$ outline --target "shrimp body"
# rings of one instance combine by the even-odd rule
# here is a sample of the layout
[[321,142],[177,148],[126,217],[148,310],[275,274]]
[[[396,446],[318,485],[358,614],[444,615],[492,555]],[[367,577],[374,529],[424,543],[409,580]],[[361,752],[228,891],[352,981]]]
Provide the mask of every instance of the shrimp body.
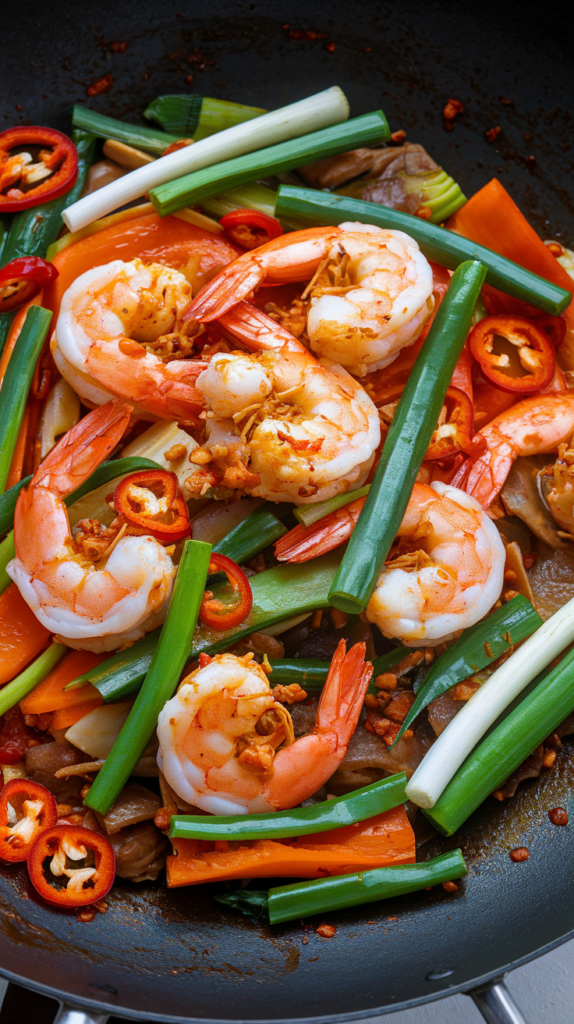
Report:
[[519,402],[495,418],[479,432],[486,441],[488,449],[472,464],[464,485],[465,491],[476,499],[483,508],[488,508],[500,491],[516,458],[522,456],[547,453],[558,450],[559,446],[568,442],[574,432],[574,392],[562,391],[536,395]]
[[14,521],[15,557],[6,569],[39,621],[68,646],[96,651],[114,650],[123,643],[138,639],[163,620],[170,596],[175,569],[170,557],[160,543],[151,536],[124,535],[125,526],[96,563],[74,542],[63,498],[88,478],[119,441],[129,421],[131,407],[124,402],[114,401],[90,413],[65,435],[39,467],[28,488],[19,494]]
[[266,675],[250,654],[240,657],[230,654],[216,655],[209,664],[192,672],[182,683],[175,697],[166,703],[158,718],[158,763],[169,784],[182,799],[211,813],[218,814],[258,813],[293,807],[316,792],[336,770],[344,756],[350,739],[356,727],[372,670],[371,664],[364,661],[365,644],[357,644],[345,655],[345,642],[341,641],[332,662],[319,704],[313,733],[295,740],[291,718],[286,708],[275,700]]
[[244,254],[223,269],[197,296],[186,315],[202,321],[216,320],[263,282],[307,281],[312,278],[304,294],[309,300],[306,329],[311,350],[317,355],[339,363],[357,376],[385,367],[395,359],[401,349],[415,341],[432,311],[432,270],[416,241],[403,232],[350,222],[337,227],[308,229],[292,232]]
[[193,351],[192,326],[183,324],[182,316],[191,299],[191,286],[181,272],[159,264],[145,264],[135,259],[128,263],[118,260],[90,270],[79,276],[64,294],[52,344],[54,359],[60,371],[77,393],[91,404],[101,404],[116,396],[129,400],[139,416],[169,418],[194,423],[203,403],[195,387],[195,380],[206,364],[181,357]]
[[[450,637],[453,632],[471,626],[485,615],[497,600],[502,589],[505,558],[504,546],[497,529],[475,500],[461,490],[436,481],[430,486],[416,483],[397,536],[404,539],[380,573],[366,611],[367,616],[387,637],[400,639],[405,646],[435,645]],[[331,514],[308,528],[297,527],[276,543],[276,557],[282,561],[305,561],[334,548],[349,538],[364,504],[364,497]]]
[[212,356],[208,368],[197,378],[197,387],[204,397],[208,410],[206,451],[212,459],[209,470],[219,470],[224,483],[233,486],[234,467],[240,463],[248,469],[248,493],[278,502],[289,501],[299,504],[323,499],[361,485],[371,467],[380,438],[380,421],[373,402],[360,385],[341,367],[326,361],[317,361],[300,342],[264,314],[245,302],[222,317],[221,324],[255,353],[219,353]]

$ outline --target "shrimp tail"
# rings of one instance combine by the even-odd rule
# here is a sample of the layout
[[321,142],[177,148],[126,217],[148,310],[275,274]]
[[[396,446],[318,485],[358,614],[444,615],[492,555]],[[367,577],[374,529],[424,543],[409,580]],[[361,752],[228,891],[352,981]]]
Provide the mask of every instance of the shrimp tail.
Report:
[[465,482],[462,486],[464,490],[478,501],[483,508],[487,509],[497,496],[505,482],[513,463],[517,456],[516,449],[508,439],[491,425],[488,434],[488,449],[472,463]]
[[350,538],[366,499],[360,498],[341,508],[308,527],[300,525],[291,530],[275,544],[275,556],[279,561],[304,562],[335,549]]
[[201,322],[208,322],[218,319],[239,302],[260,286],[265,277],[265,267],[257,262],[250,252],[244,254],[230,264],[202,288],[183,314],[182,321],[197,320]]
[[366,646],[364,642],[355,644],[346,654],[346,643],[343,638],[339,643],[331,663],[325,685],[323,689],[316,714],[315,731],[320,732],[324,731],[335,732],[337,737],[337,753],[343,748],[343,757],[358,721],[367,688],[372,675],[373,667],[371,663],[365,661]]
[[245,344],[248,348],[256,350],[276,350],[280,348],[284,350],[302,353],[306,351],[303,345],[291,334],[259,309],[247,302],[242,301],[220,316],[218,321],[219,325]]

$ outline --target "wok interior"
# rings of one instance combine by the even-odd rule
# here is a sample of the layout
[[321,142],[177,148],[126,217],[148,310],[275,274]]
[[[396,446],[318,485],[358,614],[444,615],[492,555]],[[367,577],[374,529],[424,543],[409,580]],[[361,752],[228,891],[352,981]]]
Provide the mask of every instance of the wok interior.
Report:
[[[566,111],[571,79],[566,30],[557,31],[565,5],[555,5],[549,22],[526,23],[522,5],[489,3],[463,11],[459,4],[349,2],[338,8],[300,2],[185,4],[129,0],[120,6],[106,0],[90,11],[58,2],[28,4],[25,29],[16,7],[4,14],[3,125],[22,120],[68,130],[70,104],[85,101],[85,88],[106,73],[113,74],[113,90],[88,104],[109,115],[137,121],[144,105],[160,93],[194,91],[266,107],[278,106],[336,83],[345,89],[353,115],[383,107],[393,130],[403,128],[453,174],[468,196],[497,175],[542,236],[574,242],[574,211],[564,185],[571,157],[570,122]],[[110,898],[108,913],[88,925],[39,905],[31,895],[24,868],[4,867],[0,870],[0,966],[26,984],[69,993],[75,1000],[109,1005],[118,1013],[142,1018],[256,1020],[366,1014],[433,997],[501,969],[563,938],[571,928],[570,832],[549,825],[547,809],[570,804],[573,771],[568,740],[554,770],[523,786],[507,805],[488,800],[453,840],[435,840],[424,849],[428,857],[461,844],[470,874],[451,897],[440,889],[336,915],[337,936],[330,941],[305,932],[298,923],[271,930],[220,910],[207,886],[168,892],[162,882],[137,886],[119,882]],[[441,110],[451,95],[464,101],[466,113],[451,133],[443,130]],[[512,865],[507,851],[518,844],[531,848],[528,863]],[[290,29],[308,28],[325,35],[312,41],[290,39]],[[127,41],[126,53],[110,56],[109,41]],[[484,131],[501,125],[496,147],[485,141]]]

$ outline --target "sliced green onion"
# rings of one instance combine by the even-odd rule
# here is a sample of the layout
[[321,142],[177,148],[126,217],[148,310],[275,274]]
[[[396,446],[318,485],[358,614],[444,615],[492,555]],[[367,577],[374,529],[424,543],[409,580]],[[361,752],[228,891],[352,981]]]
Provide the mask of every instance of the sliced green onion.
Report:
[[406,774],[400,773],[346,795],[318,803],[314,806],[270,813],[222,816],[188,815],[174,815],[171,820],[170,837],[212,840],[246,840],[286,838],[333,830],[359,822],[392,809],[405,802]]
[[247,562],[266,547],[287,533],[287,529],[277,517],[263,505],[255,510],[212,547],[215,553],[225,555],[240,564]]
[[202,211],[218,220],[225,215],[240,208],[248,208],[257,210],[270,216],[274,216],[276,197],[276,192],[266,186],[256,183],[252,183],[233,190],[205,198],[197,204]]
[[180,134],[168,134],[160,130],[147,127],[142,127],[109,117],[98,112],[84,107],[79,104],[74,104],[72,112],[72,122],[74,126],[91,132],[97,137],[114,139],[136,148],[158,155],[162,154],[166,148],[181,138]]
[[184,667],[198,617],[207,577],[212,546],[200,541],[189,540],[185,544],[167,615],[144,682],[118,738],[84,801],[85,805],[102,814],[106,814],[134,769],[156,728],[158,715],[164,705],[172,696]]
[[301,882],[269,889],[268,897],[268,911],[271,924],[355,906],[405,894],[466,876],[467,870],[462,852],[458,849],[419,864],[384,867],[346,875]]
[[0,716],[13,707],[45,679],[48,674],[62,658],[69,648],[61,644],[54,642],[17,676],[0,690]]
[[349,112],[348,102],[339,87],[333,87],[306,99],[237,125],[158,159],[125,175],[82,199],[66,210],[64,218],[69,231],[76,231],[147,193],[152,189],[185,174],[266,146],[305,134],[346,120]]
[[144,110],[144,117],[157,122],[168,132],[174,132],[179,137],[192,138],[197,141],[233,126],[255,118],[267,112],[265,109],[193,94],[179,95],[161,95]]
[[296,519],[303,525],[308,527],[323,518],[342,507],[360,498],[365,496],[369,493],[371,485],[369,484],[356,490],[352,491],[332,497],[323,501],[298,507],[293,509],[293,513]]
[[392,421],[367,499],[343,556],[341,564],[329,596],[330,603],[344,612],[362,612],[366,607],[385,559],[395,538],[413,489],[416,477],[436,426],[448,386],[471,325],[473,310],[485,276],[485,267],[479,262],[470,261],[460,265],[454,272],[447,291],[405,386]]
[[0,536],[6,533],[12,528],[13,524],[15,508],[18,496],[21,490],[28,485],[32,478],[31,474],[21,480],[11,488],[0,495]]
[[470,628],[436,661],[417,693],[415,701],[402,725],[395,742],[399,740],[404,732],[423,709],[453,686],[484,668],[512,646],[524,640],[542,625],[542,620],[535,608],[524,596],[519,594],[512,598],[510,602]]
[[406,232],[418,242],[423,253],[430,259],[450,269],[469,259],[481,261],[487,269],[487,282],[501,291],[554,315],[561,314],[571,301],[572,293],[550,282],[487,248],[446,229],[411,215],[372,203],[318,191],[282,185],[279,189],[275,215],[279,219],[292,219],[303,224],[338,224],[344,221],[357,221]]
[[423,808],[426,816],[443,835],[452,835],[488,796],[502,785],[519,766],[557,727],[574,709],[574,651],[571,651],[518,705],[484,740],[467,758],[446,787],[432,808]]
[[[331,662],[314,659],[306,659],[292,658],[290,659],[274,659],[269,661],[273,671],[270,681],[273,686],[280,684],[285,685],[297,683],[304,689],[310,692],[320,692],[323,688]],[[373,681],[378,675],[390,671],[400,661],[408,655],[413,653],[415,649],[401,646],[392,651],[373,660],[373,676],[366,692],[376,694],[378,691]]]
[[409,781],[407,789],[409,799],[425,809],[433,807],[461,765],[497,718],[534,678],[543,669],[574,640],[574,599],[571,599],[525,641],[482,685],[451,721],[427,753]]
[[0,394],[0,492],[4,492],[18,435],[23,418],[30,387],[35,370],[52,318],[52,312],[34,304],[28,311],[7,367]]
[[309,160],[327,157],[354,147],[384,141],[390,137],[388,124],[382,110],[366,115],[273,145],[200,169],[152,189],[149,198],[161,217],[171,214],[188,205],[197,203],[206,197],[241,186],[258,178],[283,172],[303,164]]
[[11,531],[0,543],[0,593],[2,593],[11,585],[12,580],[8,575],[6,571],[7,566],[15,556],[14,533]]

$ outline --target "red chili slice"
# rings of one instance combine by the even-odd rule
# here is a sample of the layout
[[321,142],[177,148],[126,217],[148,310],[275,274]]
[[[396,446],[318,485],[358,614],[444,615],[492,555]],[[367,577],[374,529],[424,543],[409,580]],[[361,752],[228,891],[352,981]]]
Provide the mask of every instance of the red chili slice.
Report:
[[0,859],[14,863],[26,860],[31,846],[43,830],[55,825],[58,816],[56,802],[52,794],[41,784],[25,779],[13,779],[4,786],[0,794]]
[[240,208],[225,215],[219,220],[230,240],[248,250],[253,249],[283,234],[283,230],[278,220],[273,217],[251,208]]
[[425,460],[433,460],[444,459],[454,455],[460,451],[476,457],[485,449],[486,443],[480,435],[474,440],[473,419],[474,414],[473,405],[467,394],[458,388],[452,386],[447,389],[444,404],[446,415],[445,422],[437,427],[432,436],[430,444],[424,457]]
[[[506,314],[486,317],[477,323],[470,333],[468,341],[471,353],[477,361],[485,377],[500,388],[519,394],[526,394],[538,391],[549,384],[554,374],[556,362],[555,351],[545,331],[536,322],[523,317]],[[518,375],[514,374],[509,355],[505,353],[498,354],[494,348],[494,340],[497,335],[504,338],[516,347],[519,365],[524,372]]]
[[13,260],[0,269],[0,313],[9,312],[17,308],[35,296],[46,285],[58,277],[58,271],[54,265],[39,257],[22,257]]
[[535,324],[545,332],[555,349],[558,349],[565,336],[567,328],[566,320],[563,315],[555,315],[540,313],[535,315]]
[[43,831],[33,844],[28,856],[28,870],[31,881],[39,895],[48,902],[59,907],[70,908],[86,906],[102,898],[109,892],[115,878],[115,855],[110,843],[103,835],[81,826],[65,825],[56,825]]
[[[67,136],[54,129],[37,126],[17,126],[0,133],[0,212],[15,212],[32,207],[63,195],[73,186],[77,176],[78,158],[75,146]],[[30,151],[30,147],[40,147],[36,158]]]
[[119,483],[114,494],[114,504],[118,514],[123,515],[129,523],[165,543],[171,543],[190,535],[191,531],[188,510],[184,499],[180,492],[176,473],[159,469],[157,470],[144,470],[130,475]]
[[239,600],[230,605],[226,605],[214,596],[211,591],[205,591],[200,608],[200,616],[204,624],[209,628],[220,630],[225,630],[239,625],[244,622],[250,613],[253,601],[251,587],[248,579],[244,572],[233,560],[226,556],[215,553],[211,555],[209,569],[210,573],[224,572],[233,590],[239,593]]

